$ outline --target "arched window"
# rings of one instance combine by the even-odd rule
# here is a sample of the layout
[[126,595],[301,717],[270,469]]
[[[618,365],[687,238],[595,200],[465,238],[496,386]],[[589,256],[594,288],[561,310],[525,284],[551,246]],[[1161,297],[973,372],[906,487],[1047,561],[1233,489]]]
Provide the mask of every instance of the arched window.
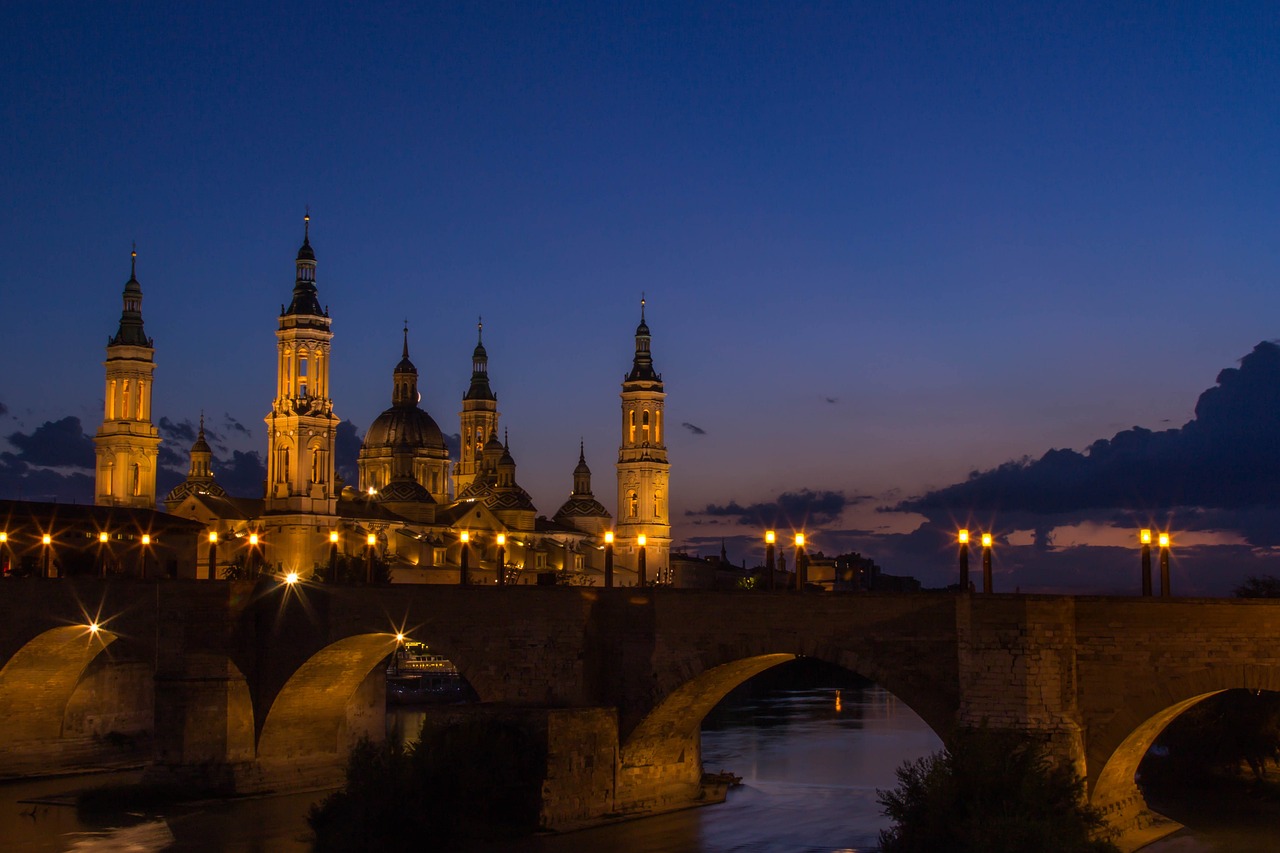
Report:
[[298,395],[304,398],[308,396],[308,361],[305,355],[299,358],[299,368],[298,372],[299,378],[299,390]]
[[109,391],[106,402],[106,419],[111,420],[115,418],[117,386],[117,380],[111,380],[109,384]]
[[634,518],[638,517],[638,496],[635,490],[628,490],[628,515],[630,518]]
[[128,420],[130,409],[130,380],[124,379],[122,385],[122,396],[121,417]]
[[662,517],[661,504],[661,491],[655,491],[653,495],[653,514],[656,519],[660,519]]
[[648,444],[650,439],[650,414],[647,409],[643,411],[642,418],[642,439],[643,443]]
[[628,442],[635,443],[636,423],[635,411],[633,409],[629,414],[629,433]]
[[281,447],[278,454],[277,475],[277,482],[289,482],[289,449],[286,447]]
[[140,465],[134,462],[131,469],[131,494],[134,496],[141,496],[141,478]]
[[111,497],[114,493],[114,461],[108,461],[104,467],[104,494]]
[[139,380],[136,397],[136,411],[135,420],[142,420],[144,417],[144,401],[146,390],[145,381]]

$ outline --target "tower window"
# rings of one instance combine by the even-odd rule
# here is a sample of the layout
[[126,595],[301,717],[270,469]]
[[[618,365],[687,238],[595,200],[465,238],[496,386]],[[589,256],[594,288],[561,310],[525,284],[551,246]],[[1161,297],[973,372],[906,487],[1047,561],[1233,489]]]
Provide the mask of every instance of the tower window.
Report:
[[134,496],[141,496],[141,479],[140,464],[134,463],[131,469],[131,477],[132,481],[131,488],[131,494]]
[[643,411],[642,418],[642,440],[646,445],[649,441],[650,431],[650,415],[647,409]]
[[115,418],[117,385],[117,380],[111,380],[109,384],[109,391],[106,402],[106,417],[109,421]]
[[653,514],[656,519],[661,519],[662,515],[661,506],[661,491],[655,491],[653,497]]
[[633,409],[629,414],[629,434],[628,441],[631,443],[635,443],[636,423],[635,411]]
[[628,490],[628,515],[630,518],[634,518],[638,517],[638,496],[636,490]]
[[122,385],[122,403],[121,412],[122,418],[128,419],[130,408],[130,380],[124,379]]

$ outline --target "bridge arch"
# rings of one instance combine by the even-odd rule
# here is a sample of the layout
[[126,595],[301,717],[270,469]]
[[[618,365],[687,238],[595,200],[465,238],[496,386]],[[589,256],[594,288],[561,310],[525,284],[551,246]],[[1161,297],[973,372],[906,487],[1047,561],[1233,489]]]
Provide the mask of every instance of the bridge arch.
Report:
[[1128,700],[1110,722],[1089,732],[1090,802],[1109,813],[1123,813],[1146,809],[1146,804],[1136,781],[1138,767],[1150,747],[1170,722],[1204,699],[1233,688],[1280,691],[1280,667],[1255,666],[1225,667],[1204,668],[1180,676],[1152,679],[1155,683],[1151,689]]
[[0,669],[0,718],[5,722],[0,728],[0,749],[25,742],[57,739],[62,736],[67,708],[86,669],[94,659],[119,638],[115,633],[103,629],[93,630],[84,625],[67,625],[47,630],[28,641]]

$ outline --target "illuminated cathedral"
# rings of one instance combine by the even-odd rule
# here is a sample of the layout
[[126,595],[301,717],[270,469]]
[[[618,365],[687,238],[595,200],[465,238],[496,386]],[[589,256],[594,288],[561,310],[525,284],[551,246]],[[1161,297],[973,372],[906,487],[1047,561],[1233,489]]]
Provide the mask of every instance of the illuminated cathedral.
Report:
[[[276,393],[266,417],[266,481],[261,496],[231,497],[216,481],[203,423],[190,452],[190,474],[163,499],[168,512],[206,525],[208,557],[196,567],[199,577],[221,577],[244,569],[323,577],[339,562],[385,566],[393,582],[424,583],[534,583],[602,584],[607,537],[611,539],[616,584],[635,585],[642,553],[648,581],[663,577],[670,556],[669,469],[665,443],[665,394],[661,375],[654,370],[643,299],[632,366],[621,388],[621,436],[617,466],[617,521],[595,496],[582,443],[568,500],[549,518],[542,516],[517,480],[515,460],[506,430],[500,432],[498,398],[492,387],[482,325],[478,324],[470,380],[461,398],[459,455],[453,459],[438,422],[421,407],[406,322],[399,361],[391,372],[391,405],[370,423],[357,458],[358,483],[344,485],[336,474],[335,447],[339,422],[330,388],[332,321],[318,299],[316,255],[309,241],[309,215],[296,259],[292,297],[277,319]],[[144,335],[135,254],[118,331],[107,344],[105,419],[97,434],[97,504],[155,507],[156,462],[161,438],[150,420],[151,380],[155,365],[153,340]]]

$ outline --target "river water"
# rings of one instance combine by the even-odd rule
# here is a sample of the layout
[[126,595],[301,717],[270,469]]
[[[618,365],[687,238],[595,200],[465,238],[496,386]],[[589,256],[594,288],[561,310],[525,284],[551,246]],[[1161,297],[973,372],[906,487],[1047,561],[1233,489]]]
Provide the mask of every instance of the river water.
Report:
[[[876,799],[876,790],[895,786],[895,770],[903,761],[927,755],[941,747],[937,737],[914,713],[885,691],[838,670],[806,670],[803,666],[764,674],[733,693],[703,723],[703,762],[708,771],[728,770],[744,779],[723,804],[556,836],[542,836],[492,849],[522,853],[581,853],[604,850],[626,853],[850,853],[874,849],[879,830],[887,825]],[[100,824],[79,818],[65,794],[101,784],[137,780],[137,772],[40,780],[0,785],[0,851],[20,853],[189,851],[195,853],[300,853],[309,850],[306,809],[322,795],[315,793],[199,804],[155,814],[122,815]],[[1245,853],[1280,850],[1280,829],[1272,825],[1242,827],[1234,823],[1181,833],[1146,849],[1151,853]],[[389,714],[389,728],[415,733],[422,713],[401,709]]]

